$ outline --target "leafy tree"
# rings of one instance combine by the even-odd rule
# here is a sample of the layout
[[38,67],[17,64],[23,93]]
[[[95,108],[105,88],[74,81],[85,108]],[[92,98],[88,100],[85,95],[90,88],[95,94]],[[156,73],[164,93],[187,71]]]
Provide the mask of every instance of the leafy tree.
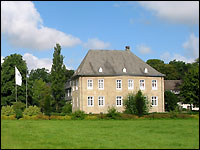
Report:
[[199,66],[197,64],[193,64],[193,66],[185,75],[183,82],[181,86],[180,92],[180,96],[183,97],[183,102],[191,105],[192,104],[196,105],[194,106],[199,106]]
[[170,91],[165,91],[164,95],[165,103],[165,111],[169,111],[167,112],[172,111],[174,111],[178,105],[177,106],[178,99],[176,95],[177,94],[175,94]]
[[15,75],[15,66],[17,67],[19,71],[22,76],[22,86],[18,86],[17,84],[17,100],[22,102],[25,103],[26,101],[26,72],[28,72],[26,62],[23,60],[21,55],[19,54],[11,54],[11,55],[4,58],[4,61],[1,66],[2,70],[1,71],[1,106],[4,105],[11,105],[13,101],[14,103],[16,100]]
[[136,94],[132,93],[129,93],[127,97],[126,97],[124,101],[125,111],[126,113],[135,114],[139,116],[139,117],[147,113],[148,113],[150,106],[148,101],[142,93],[140,89]]
[[67,82],[67,80],[71,78],[73,76],[74,72],[74,70],[70,70],[66,69],[65,72],[65,78],[66,76],[65,82]]
[[41,69],[39,68],[34,70],[32,69],[29,75],[29,80],[36,81],[34,80],[38,79],[36,80],[43,79],[44,82],[49,83],[50,81],[48,70],[48,69],[43,68]]
[[163,73],[167,76],[163,77],[166,79],[164,80],[177,80],[179,77],[179,75],[176,68],[171,64],[165,64]]
[[58,44],[57,43],[55,48],[54,46],[53,62],[51,70],[51,76],[50,74],[51,80],[51,87],[53,99],[54,99],[53,103],[56,112],[60,112],[62,107],[63,107],[65,103],[64,98],[65,95],[64,86],[66,80],[65,76],[65,72],[66,68],[64,64],[63,63],[63,55],[61,55],[61,46]]
[[159,59],[149,59],[149,61],[148,59],[146,63],[158,71],[162,73],[163,73],[164,69],[164,65],[166,65],[163,63],[165,62]]

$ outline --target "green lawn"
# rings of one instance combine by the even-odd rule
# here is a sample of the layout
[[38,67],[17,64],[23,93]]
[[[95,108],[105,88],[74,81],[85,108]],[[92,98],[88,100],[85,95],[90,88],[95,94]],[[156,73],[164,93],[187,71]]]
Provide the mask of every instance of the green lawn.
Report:
[[199,119],[167,119],[165,120],[1,120],[1,148],[4,149],[69,149],[79,148],[82,149],[93,149],[97,148],[101,149],[105,148],[134,149],[181,149],[199,149]]

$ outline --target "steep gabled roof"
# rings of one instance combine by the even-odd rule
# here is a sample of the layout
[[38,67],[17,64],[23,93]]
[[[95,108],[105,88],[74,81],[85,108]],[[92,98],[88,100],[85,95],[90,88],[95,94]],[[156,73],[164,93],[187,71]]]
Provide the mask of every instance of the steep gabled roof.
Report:
[[[74,74],[73,77],[78,76],[117,76],[121,75],[140,76],[164,76],[166,75],[162,74],[150,66],[128,50],[89,50],[87,54]],[[144,73],[144,72],[145,67],[146,69],[147,67],[148,73]],[[102,72],[99,72],[99,68],[102,68]],[[126,72],[122,72],[125,67]]]

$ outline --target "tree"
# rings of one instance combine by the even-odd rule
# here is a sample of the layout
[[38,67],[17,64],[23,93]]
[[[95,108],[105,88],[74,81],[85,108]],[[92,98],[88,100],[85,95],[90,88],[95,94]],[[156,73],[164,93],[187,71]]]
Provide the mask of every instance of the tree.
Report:
[[55,106],[55,110],[56,112],[60,112],[62,107],[63,107],[65,103],[64,98],[65,94],[64,87],[66,79],[65,76],[65,72],[66,68],[64,64],[63,63],[63,55],[61,55],[61,46],[58,44],[57,43],[55,48],[54,46],[53,62],[51,70],[51,76],[50,74],[51,80],[51,87],[53,99],[54,99],[53,104]]
[[68,80],[73,76],[74,72],[74,70],[70,70],[66,69],[65,72],[65,78],[66,76],[65,82],[67,82],[67,80]]
[[187,104],[190,104],[191,107],[191,103],[192,104],[196,106],[199,106],[199,65],[195,64],[193,64],[192,68],[187,72],[189,73],[186,73],[182,84],[180,90],[180,96],[183,97],[183,102]]
[[165,62],[159,59],[149,59],[149,61],[148,59],[146,63],[158,71],[162,73],[163,73],[164,69],[164,65],[166,65],[163,63]]
[[50,81],[48,70],[48,69],[43,68],[41,69],[39,68],[34,70],[32,69],[29,75],[29,80],[35,81],[36,79],[40,80],[38,79],[43,79],[44,82],[49,83]]
[[136,94],[132,93],[129,93],[127,97],[126,97],[124,101],[125,111],[126,113],[135,114],[139,116],[140,117],[145,114],[148,113],[150,106],[147,98],[145,98],[145,97],[142,93],[140,89]]
[[165,111],[166,111],[170,112],[168,111],[174,111],[177,106],[178,106],[177,101],[178,103],[178,99],[176,95],[170,91],[165,91],[164,95],[165,103]]
[[15,66],[17,67],[22,77],[22,86],[18,86],[17,84],[17,100],[22,102],[25,103],[26,103],[26,72],[28,72],[26,62],[23,60],[21,55],[17,54],[11,54],[11,55],[4,58],[4,61],[1,66],[2,70],[1,71],[1,106],[4,105],[10,105],[13,103],[11,102],[16,102],[16,97],[15,72]]

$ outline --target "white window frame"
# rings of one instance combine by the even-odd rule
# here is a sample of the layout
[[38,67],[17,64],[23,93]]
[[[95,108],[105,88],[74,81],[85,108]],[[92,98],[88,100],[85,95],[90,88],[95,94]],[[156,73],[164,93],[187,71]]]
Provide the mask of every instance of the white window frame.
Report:
[[[104,83],[104,79],[98,79],[98,89],[100,90],[104,90]],[[103,87],[100,87],[100,84],[102,84]],[[100,81],[103,81],[103,82],[100,83]]]
[[[132,79],[128,79],[128,90],[133,90],[134,88],[134,80]],[[129,86],[131,83],[129,84],[130,81],[132,81],[132,85],[131,87]]]
[[[122,107],[123,105],[123,96],[116,96],[116,106],[118,107]],[[121,105],[118,105],[117,102],[119,100],[121,100]],[[120,97],[121,97],[121,99],[117,99]]]
[[[98,106],[101,107],[105,106],[105,96],[98,96]],[[100,97],[104,99],[100,99],[103,100],[103,105],[99,105]]]
[[[140,91],[141,90],[145,90],[145,81],[144,79],[140,79],[139,82]],[[141,80],[143,80],[144,82],[144,87],[141,87],[140,82],[141,84]]]
[[[93,83],[93,79],[87,79],[87,89],[91,89],[89,90],[93,89]],[[91,84],[92,82],[92,86],[90,87],[89,85],[88,87],[89,81],[92,81]]]
[[[151,99],[151,105],[153,106],[158,106],[158,96],[152,96]],[[156,101],[156,105],[154,104],[153,104],[153,100],[155,104]]]
[[[158,84],[157,80],[153,79],[155,80],[152,80],[152,86],[152,90],[157,90],[158,85],[157,82]],[[156,81],[154,84],[153,83],[153,81]],[[153,85],[156,85],[155,88]]]
[[[118,90],[122,90],[122,84],[122,80],[121,79],[117,79],[116,81],[116,88]],[[121,88],[118,87],[120,86],[117,86],[121,83]],[[119,84],[117,81],[121,81]]]
[[[89,107],[93,107],[94,105],[94,96],[88,96],[87,99],[87,106]],[[91,99],[92,101],[92,105],[89,105],[88,101],[89,102],[88,100],[90,99],[88,99],[89,97],[93,99]]]

